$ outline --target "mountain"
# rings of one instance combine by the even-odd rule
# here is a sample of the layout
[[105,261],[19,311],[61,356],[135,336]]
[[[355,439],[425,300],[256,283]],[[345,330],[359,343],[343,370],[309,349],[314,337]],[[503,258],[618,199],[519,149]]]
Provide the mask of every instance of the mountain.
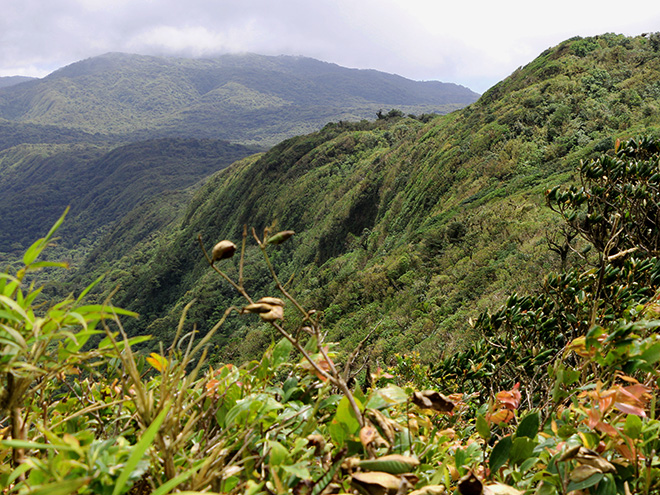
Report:
[[[293,229],[294,238],[268,251],[281,280],[289,280],[289,292],[321,310],[330,340],[339,340],[349,350],[374,331],[365,344],[373,359],[393,359],[394,353],[417,351],[428,361],[463,346],[470,335],[469,318],[502,303],[511,291],[533,292],[547,272],[575,258],[562,259],[548,247],[561,241],[560,219],[545,206],[545,191],[558,184],[571,184],[579,162],[612,149],[615,139],[645,134],[660,135],[660,60],[657,49],[646,39],[609,34],[590,38],[574,38],[548,50],[484,94],[476,103],[445,116],[415,119],[394,113],[372,122],[328,124],[318,132],[287,139],[263,154],[246,158],[215,174],[196,193],[179,220],[145,241],[128,246],[123,241],[151,210],[138,211],[117,230],[103,237],[67,287],[87,282],[106,269],[113,275],[97,289],[99,301],[116,288],[114,303],[138,311],[142,318],[125,322],[131,334],[150,333],[167,343],[185,305],[194,300],[187,319],[204,334],[231,304],[240,308],[241,299],[204,261],[197,239],[199,235],[208,249],[222,238],[239,243],[244,224],[260,233],[275,223],[275,230]],[[269,329],[244,316],[232,315],[215,339],[215,359],[240,361],[253,356],[272,340]],[[259,297],[276,293],[250,235],[244,270],[245,287]],[[221,263],[231,277],[238,275],[238,258]]]
[[[0,237],[0,253],[21,251],[41,232],[48,229],[67,207],[71,207],[70,217],[62,232],[69,247],[98,234],[97,230],[111,225],[135,207],[153,197],[195,186],[200,181],[237,160],[254,153],[254,149],[220,140],[201,139],[163,138],[121,145],[97,139],[98,142],[75,142],[81,132],[73,131],[69,139],[61,139],[59,143],[24,143],[0,151],[0,232],[12,232],[12,236]],[[62,137],[59,132],[39,134],[39,136]]]
[[[7,86],[0,89],[0,231],[13,233],[13,237],[0,240],[0,252],[18,252],[56,219],[68,205],[73,208],[65,230],[70,246],[110,225],[140,203],[166,191],[181,191],[231,163],[289,136],[320,128],[330,120],[374,118],[380,110],[393,107],[412,112],[445,112],[475,101],[477,94],[454,84],[414,81],[375,71],[349,69],[303,57],[269,57],[254,55],[229,55],[210,60],[163,58],[112,53],[71,64],[42,79],[3,78]],[[259,147],[228,143],[258,143]]]
[[407,113],[446,113],[475,101],[479,95],[464,87],[449,83],[412,81],[402,77],[371,70],[350,69],[304,57],[269,57],[252,54],[226,55],[213,59],[181,59],[111,53],[75,63],[54,72],[45,78],[0,89],[0,117],[14,122],[58,126],[90,133],[116,134],[137,139],[150,139],[158,137],[188,137],[221,139],[244,144],[270,146],[288,137],[316,130],[330,121],[372,119],[379,110],[397,108]]
[[0,88],[12,86],[18,84],[29,81],[34,80],[35,78],[23,76],[6,76],[4,77],[0,77]]

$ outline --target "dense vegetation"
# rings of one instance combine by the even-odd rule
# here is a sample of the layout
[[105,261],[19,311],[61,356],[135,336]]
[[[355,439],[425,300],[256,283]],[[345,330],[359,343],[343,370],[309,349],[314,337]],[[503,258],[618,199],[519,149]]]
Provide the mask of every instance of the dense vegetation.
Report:
[[[44,78],[25,81],[8,78],[0,89],[0,231],[13,233],[12,238],[0,239],[0,260],[17,255],[56,220],[67,205],[76,219],[67,223],[65,234],[70,246],[99,236],[102,228],[110,228],[134,208],[166,192],[189,196],[184,190],[235,161],[293,135],[318,129],[331,120],[360,120],[396,105],[410,113],[445,113],[474,101],[478,95],[460,86],[436,82],[417,82],[375,71],[352,70],[310,59],[293,57],[227,56],[211,60],[192,60],[109,54],[70,65]],[[167,210],[171,222],[178,216],[169,201],[163,200],[161,218]],[[159,230],[164,224],[158,221],[151,230]],[[160,210],[151,203],[150,212]]]
[[[21,286],[31,272],[58,264],[38,260],[61,222],[25,252],[23,269],[0,276],[2,343],[0,412],[4,417],[0,485],[10,493],[190,493],[359,493],[369,495],[422,494],[601,494],[660,493],[659,429],[657,395],[660,355],[658,292],[660,281],[657,222],[660,218],[660,146],[651,138],[615,142],[615,151],[583,164],[579,171],[583,187],[554,187],[546,193],[549,204],[564,216],[566,229],[593,245],[594,255],[584,261],[588,267],[551,274],[544,290],[532,299],[512,296],[498,313],[482,315],[475,325],[482,335],[481,352],[463,353],[436,368],[421,366],[411,357],[399,358],[394,367],[374,370],[363,387],[351,383],[361,367],[360,345],[340,366],[332,343],[326,342],[318,315],[290,295],[271,260],[292,239],[293,231],[244,232],[240,248],[226,239],[204,253],[208,270],[245,299],[242,305],[228,308],[202,339],[183,311],[171,345],[144,357],[131,350],[143,337],[128,339],[119,318],[133,315],[108,304],[90,305],[69,297],[46,310],[38,309],[39,288]],[[239,367],[228,364],[204,369],[209,340],[233,312],[268,323],[281,339],[260,357]],[[278,291],[258,300],[244,287],[245,251],[248,240],[256,245]],[[85,344],[94,334],[106,336],[93,350],[84,351]],[[239,258],[237,275],[231,276],[224,270],[235,257]]]
[[[26,251],[20,264],[0,274],[0,457],[0,487],[13,493],[169,493],[173,491],[247,493],[482,494],[659,494],[660,476],[658,405],[660,230],[659,64],[657,36],[630,38],[608,35],[568,40],[512,74],[469,107],[446,116],[406,116],[402,111],[379,112],[375,122],[333,123],[316,132],[286,140],[269,151],[245,158],[209,178],[194,192],[170,191],[138,205],[99,236],[66,281],[51,275],[42,290],[35,282],[40,272],[59,270],[67,264],[43,258],[64,218]],[[184,139],[160,141],[176,150],[192,144]],[[141,155],[141,143],[120,150]]]
[[[613,138],[657,132],[660,78],[660,59],[647,39],[607,35],[595,38],[570,40],[548,51],[485,94],[481,100],[462,111],[429,120],[393,114],[373,122],[329,124],[319,132],[286,140],[263,155],[252,156],[215,175],[198,191],[178,225],[128,249],[119,238],[105,236],[79,272],[86,284],[109,270],[99,301],[119,285],[113,301],[142,315],[141,319],[125,323],[130,335],[149,333],[167,341],[184,305],[196,299],[187,317],[206,333],[223,305],[239,304],[235,295],[207,272],[196,248],[198,234],[209,244],[219,237],[239,239],[244,223],[261,231],[274,222],[298,233],[277,260],[291,282],[291,291],[305,303],[322,309],[330,337],[351,348],[374,330],[366,345],[375,361],[402,352],[418,351],[425,361],[451,355],[471,333],[468,320],[503,303],[513,287],[524,293],[537,290],[545,273],[575,261],[574,252],[548,249],[554,243],[562,244],[557,215],[545,206],[544,190],[573,180],[580,161],[613,147]],[[217,360],[239,363],[258,355],[273,339],[267,327],[247,326],[241,319],[230,319],[215,338]],[[267,283],[267,273],[250,267],[244,276],[249,287],[260,287]],[[588,83],[594,74],[607,74],[607,84],[595,90]],[[127,255],[119,260],[114,254],[123,250]],[[116,232],[130,233],[129,224]],[[259,254],[249,248],[247,259]]]
[[[13,236],[0,239],[0,253],[21,250],[40,232],[47,230],[67,206],[71,206],[75,219],[71,220],[64,230],[69,246],[89,244],[102,228],[112,226],[114,222],[155,197],[161,198],[163,213],[153,218],[167,217],[167,223],[173,222],[178,213],[164,195],[192,187],[211,174],[227,166],[238,159],[254,153],[253,149],[217,140],[165,138],[122,145],[107,143],[71,142],[24,144],[10,147],[0,152],[0,229],[4,232],[14,232]],[[166,224],[157,221],[153,225],[154,231]]]

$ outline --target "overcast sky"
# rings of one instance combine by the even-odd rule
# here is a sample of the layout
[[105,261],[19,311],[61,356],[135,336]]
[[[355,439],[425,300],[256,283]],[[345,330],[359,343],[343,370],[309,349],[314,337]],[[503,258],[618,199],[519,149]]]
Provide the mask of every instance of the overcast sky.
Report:
[[229,52],[252,52],[270,55],[303,55],[348,67],[376,69],[419,80],[437,80],[461,84],[481,93],[533,59],[545,49],[573,36],[588,36],[610,32],[633,35],[660,30],[660,0],[553,0],[541,2],[528,0],[282,0],[0,0],[0,76],[23,75],[42,77],[56,69],[82,59],[113,51],[143,54],[206,57]]

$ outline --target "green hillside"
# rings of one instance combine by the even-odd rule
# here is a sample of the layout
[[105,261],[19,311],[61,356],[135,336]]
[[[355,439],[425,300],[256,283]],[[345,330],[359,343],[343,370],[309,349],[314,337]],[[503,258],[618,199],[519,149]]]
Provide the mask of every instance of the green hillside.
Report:
[[167,136],[222,139],[245,144],[269,146],[291,136],[316,130],[329,121],[370,119],[381,109],[399,108],[407,113],[446,113],[475,101],[478,95],[466,88],[450,83],[412,81],[401,77],[370,70],[355,70],[302,57],[270,57],[255,55],[227,55],[213,59],[178,59],[111,53],[82,61],[60,69],[42,79],[0,89],[0,117],[14,122],[58,126],[94,133],[115,134],[142,139]]
[[[615,138],[658,132],[660,96],[660,58],[647,39],[606,35],[593,38],[569,40],[546,52],[496,86],[468,108],[427,121],[393,115],[373,122],[328,124],[319,132],[286,140],[263,155],[248,158],[213,176],[195,195],[181,223],[134,249],[118,262],[111,262],[117,241],[111,236],[102,239],[92,258],[79,272],[86,275],[115,267],[105,289],[120,287],[113,300],[119,305],[141,312],[141,319],[126,323],[131,333],[150,333],[167,341],[184,305],[195,299],[188,316],[203,333],[233,301],[232,290],[207,271],[196,236],[200,235],[208,248],[224,237],[239,243],[244,224],[261,232],[266,226],[297,231],[293,239],[270,255],[283,280],[291,279],[290,289],[306,303],[323,310],[330,339],[342,341],[349,349],[374,329],[369,345],[373,356],[391,358],[395,352],[418,351],[428,360],[465,345],[469,319],[485,309],[497,307],[512,291],[531,292],[537,289],[544,275],[563,261],[548,245],[560,241],[559,218],[546,207],[544,193],[551,186],[573,182],[579,161],[611,149]],[[246,326],[244,319],[235,318],[216,337],[217,360],[242,360],[271,342],[268,327]],[[254,260],[256,247],[247,250],[245,282],[248,287],[262,287],[268,276]],[[231,260],[225,268],[234,275],[238,264]],[[133,255],[144,262],[138,265],[131,262]]]
[[[187,188],[238,159],[254,153],[252,149],[218,140],[179,139],[167,138],[124,145],[111,144],[98,137],[98,144],[91,142],[76,142],[82,133],[75,133],[69,140],[62,139],[63,133],[38,133],[39,143],[25,143],[0,151],[0,231],[14,233],[0,239],[0,252],[14,252],[22,250],[38,233],[48,229],[67,206],[71,207],[71,217],[63,229],[68,247],[72,247],[101,228],[112,224],[139,204],[163,193]],[[44,136],[52,138],[59,143],[44,143]]]

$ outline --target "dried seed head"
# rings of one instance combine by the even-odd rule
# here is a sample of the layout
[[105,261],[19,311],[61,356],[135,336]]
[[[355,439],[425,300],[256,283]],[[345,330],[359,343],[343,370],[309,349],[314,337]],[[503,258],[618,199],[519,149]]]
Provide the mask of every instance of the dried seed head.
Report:
[[252,313],[259,314],[266,313],[270,312],[273,308],[273,306],[265,303],[258,302],[256,303],[250,304],[244,307],[241,312],[244,313]]
[[257,301],[257,303],[270,304],[268,305],[277,306],[284,306],[284,303],[281,299],[273,297],[263,297]]
[[236,245],[232,242],[228,240],[222,240],[213,247],[212,254],[212,261],[214,262],[220,260],[229,258],[233,256],[236,250]]
[[273,322],[276,320],[284,320],[284,310],[283,306],[272,305],[270,311],[263,313],[258,314],[262,320],[266,322]]

